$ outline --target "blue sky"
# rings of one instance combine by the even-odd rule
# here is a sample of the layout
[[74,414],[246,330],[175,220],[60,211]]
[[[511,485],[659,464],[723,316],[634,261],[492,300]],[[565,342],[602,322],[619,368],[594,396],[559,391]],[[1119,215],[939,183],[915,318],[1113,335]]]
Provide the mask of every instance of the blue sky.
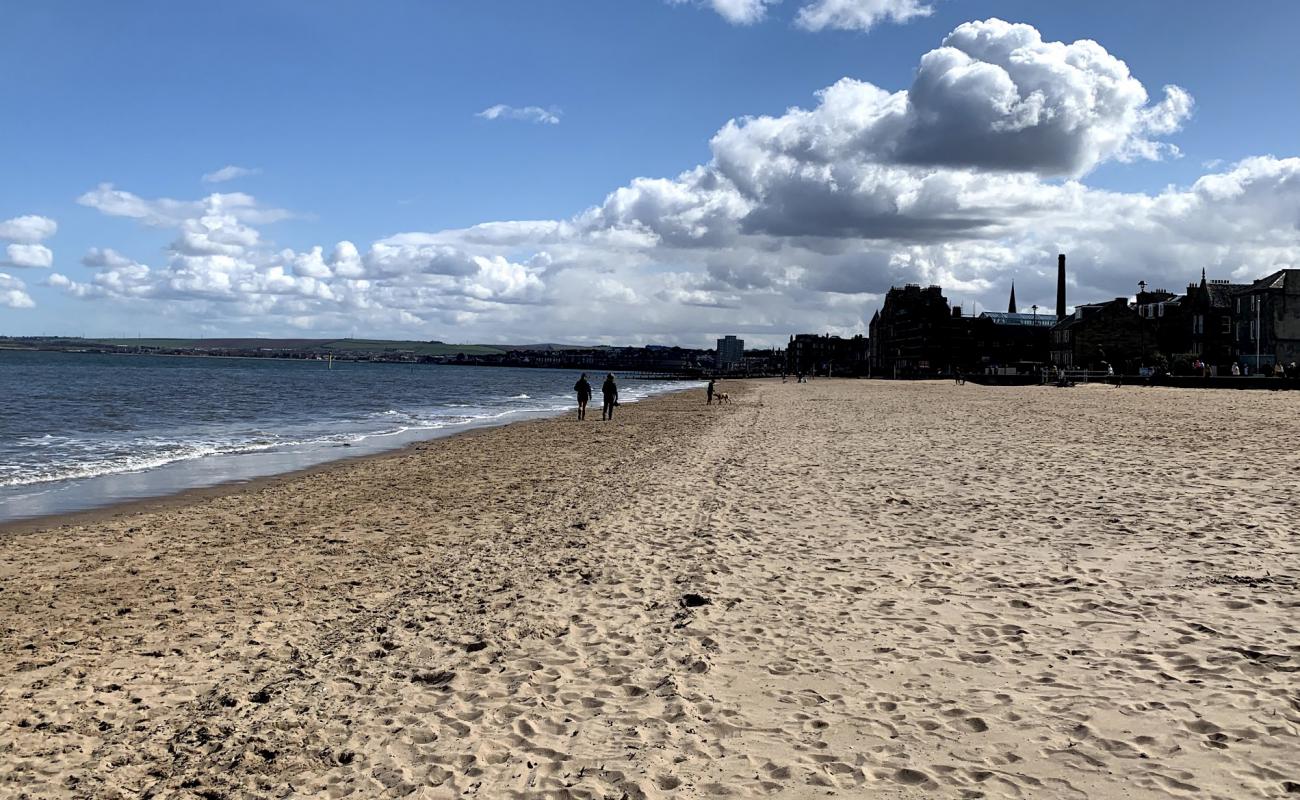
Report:
[[[1229,17],[1221,3],[829,0],[842,9],[912,8],[910,19],[883,18],[868,30],[797,26],[799,10],[828,0],[524,2],[230,2],[221,4],[52,2],[0,2],[7,44],[0,52],[0,221],[43,217],[58,223],[52,236],[14,230],[7,242],[49,248],[48,267],[29,250],[0,267],[0,333],[208,335],[378,335],[457,340],[678,341],[695,345],[727,331],[773,342],[800,330],[860,330],[889,283],[920,279],[954,286],[948,296],[995,307],[1013,278],[1023,303],[1052,300],[1046,252],[1067,242],[1083,255],[1078,291],[1106,297],[1141,279],[1175,284],[1208,265],[1227,276],[1300,263],[1294,240],[1232,225],[1262,216],[1254,205],[1227,219],[1170,221],[1159,197],[1170,185],[1189,194],[1206,173],[1235,174],[1247,197],[1278,195],[1283,233],[1294,206],[1300,52],[1290,40],[1300,20],[1300,3],[1260,1]],[[1195,100],[1173,129],[1121,134],[1176,147],[1135,158],[1126,146],[1090,156],[1064,172],[1040,162],[1013,165],[1019,191],[1058,191],[1068,183],[1093,194],[1024,213],[1025,200],[972,210],[984,225],[921,239],[872,222],[869,235],[784,219],[755,232],[756,204],[790,210],[776,183],[739,190],[744,206],[725,236],[710,209],[682,245],[658,227],[663,198],[639,191],[634,209],[573,225],[638,177],[668,179],[716,159],[709,140],[730,120],[817,107],[817,92],[847,76],[893,93],[910,88],[922,57],[964,23],[995,18],[1031,26],[1046,43],[1092,39],[1128,69],[1156,106],[1171,83]],[[106,182],[146,204],[167,198],[197,205],[166,220],[114,213],[84,196]],[[943,152],[909,158],[901,180],[956,167],[965,175],[1008,176],[1007,166]],[[1090,207],[1113,205],[1117,224],[1143,204],[1163,228],[1139,244],[1138,230],[1098,231]],[[581,230],[477,237],[456,233],[476,224],[521,220],[557,221]],[[203,198],[232,191],[285,214],[213,212]],[[1192,249],[1178,233],[1214,222],[1240,240]],[[478,114],[498,104],[544,109],[558,124]],[[340,241],[353,242],[362,265],[350,271],[329,261]],[[178,247],[178,233],[200,221],[212,241]],[[91,267],[81,263],[91,248],[112,248],[119,260]],[[728,3],[764,12],[746,25],[725,18]],[[201,177],[233,164],[250,174],[215,184]],[[835,155],[860,167],[885,157],[849,150]],[[1259,155],[1276,158],[1238,175],[1232,165]],[[318,245],[326,266],[292,266]],[[670,191],[699,193],[695,178]],[[377,242],[403,251],[389,259]],[[1031,235],[1037,221],[1054,234]]]

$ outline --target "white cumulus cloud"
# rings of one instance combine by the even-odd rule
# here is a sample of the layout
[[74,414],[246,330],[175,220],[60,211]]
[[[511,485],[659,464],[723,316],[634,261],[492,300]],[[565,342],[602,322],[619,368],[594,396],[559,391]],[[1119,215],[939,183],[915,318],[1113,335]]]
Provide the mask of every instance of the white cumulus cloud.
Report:
[[47,268],[53,265],[53,253],[49,248],[39,244],[10,244],[5,247],[6,259],[2,263],[7,266],[26,268]]
[[[53,265],[53,251],[39,242],[52,236],[57,232],[58,226],[54,219],[37,215],[25,215],[0,222],[0,239],[12,242],[4,246],[0,266],[18,268],[47,268]],[[18,302],[18,294],[13,294],[10,298],[14,303]],[[22,288],[10,288],[8,292],[19,292]]]
[[36,243],[52,236],[57,232],[58,226],[56,221],[47,217],[36,215],[25,215],[0,222],[0,240],[7,240],[22,243]]
[[0,306],[16,309],[33,308],[35,304],[32,298],[26,291],[26,286],[22,280],[4,273],[0,273]]

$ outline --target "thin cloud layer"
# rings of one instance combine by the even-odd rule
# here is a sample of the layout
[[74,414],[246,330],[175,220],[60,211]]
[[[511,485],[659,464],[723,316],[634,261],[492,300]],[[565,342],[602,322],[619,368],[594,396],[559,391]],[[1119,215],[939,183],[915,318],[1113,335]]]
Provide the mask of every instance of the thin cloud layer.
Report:
[[705,345],[720,332],[742,333],[753,342],[779,343],[796,331],[862,332],[883,291],[904,282],[941,283],[953,300],[1000,305],[1013,276],[1024,305],[1054,297],[1055,254],[1070,253],[1072,302],[1131,294],[1138,278],[1174,289],[1206,267],[1214,276],[1245,279],[1300,262],[1300,158],[1253,157],[1155,195],[1098,190],[1083,182],[1089,170],[1109,161],[1167,157],[1176,151],[1168,139],[1187,120],[1193,101],[1183,89],[1168,86],[1157,103],[1121,61],[1095,42],[1045,42],[1033,27],[992,20],[961,25],[921,60],[912,86],[894,92],[848,77],[820,91],[812,108],[729,121],[711,138],[711,160],[670,178],[637,178],[570,219],[490,222],[464,229],[408,232],[360,246],[348,241],[301,250],[269,248],[259,229],[289,214],[241,194],[214,194],[198,200],[147,199],[105,184],[81,197],[82,204],[171,233],[163,262],[148,266],[105,247],[90,251],[82,262],[95,271],[85,276],[52,275],[49,284],[86,299],[172,309],[220,330],[316,331],[325,336],[357,328],[390,335],[487,341],[668,342]]
[[561,113],[558,109],[546,109],[536,106],[517,107],[501,104],[497,104],[477,113],[477,117],[489,120],[507,119],[516,120],[552,125],[559,125]]
[[147,200],[127,191],[116,189],[112,183],[103,183],[77,198],[78,204],[95,209],[106,215],[136,219],[152,227],[166,228],[179,225],[203,215],[224,215],[235,221],[253,224],[266,224],[290,218],[292,214],[285,209],[259,208],[252,196],[242,193],[214,193],[199,201],[182,201],[166,198]]
[[810,31],[829,29],[868,31],[881,22],[887,21],[902,24],[918,17],[928,16],[933,13],[933,5],[919,0],[817,0],[802,6],[796,17],[796,25]]
[[213,172],[204,174],[201,179],[205,183],[220,183],[230,181],[238,178],[260,174],[261,170],[258,168],[249,168],[233,165],[228,165]]
[[[800,7],[795,18],[796,26],[814,32],[829,29],[868,31],[881,22],[905,23],[916,17],[927,16],[933,12],[932,5],[921,0],[811,0]],[[765,19],[769,8],[778,4],[781,0],[667,0],[674,5],[691,4],[710,8],[730,24],[742,26],[753,25]]]
[[766,16],[767,6],[777,4],[780,0],[669,0],[670,4],[679,5],[689,3],[709,7],[729,23],[735,25],[752,25],[762,20]]

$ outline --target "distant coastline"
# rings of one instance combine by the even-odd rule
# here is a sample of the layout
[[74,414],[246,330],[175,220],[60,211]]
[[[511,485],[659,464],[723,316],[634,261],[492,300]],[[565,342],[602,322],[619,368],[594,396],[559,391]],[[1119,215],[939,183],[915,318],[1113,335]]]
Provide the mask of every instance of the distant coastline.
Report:
[[[718,374],[713,350],[654,345],[641,347],[564,345],[551,343],[511,345],[453,344],[437,341],[342,339],[272,339],[226,338],[196,339],[146,338],[131,339],[66,337],[0,337],[0,351],[29,351],[191,357],[273,359],[293,361],[353,362],[592,370],[639,374],[658,379],[695,380]],[[728,370],[731,377],[762,377],[782,374],[785,369],[783,350],[747,351],[743,370]]]

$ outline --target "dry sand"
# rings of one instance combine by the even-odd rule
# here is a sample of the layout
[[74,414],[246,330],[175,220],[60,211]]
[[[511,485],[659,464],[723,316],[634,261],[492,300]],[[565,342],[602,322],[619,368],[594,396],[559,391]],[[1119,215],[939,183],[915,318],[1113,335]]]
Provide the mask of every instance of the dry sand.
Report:
[[1295,394],[1094,387],[1061,390],[819,380],[810,384],[732,383],[736,404],[705,409],[698,391],[623,408],[615,424],[557,419],[480,432],[251,489],[0,537],[0,797],[487,797],[1250,798],[1300,793],[1300,543],[1296,531],[1300,422]]

